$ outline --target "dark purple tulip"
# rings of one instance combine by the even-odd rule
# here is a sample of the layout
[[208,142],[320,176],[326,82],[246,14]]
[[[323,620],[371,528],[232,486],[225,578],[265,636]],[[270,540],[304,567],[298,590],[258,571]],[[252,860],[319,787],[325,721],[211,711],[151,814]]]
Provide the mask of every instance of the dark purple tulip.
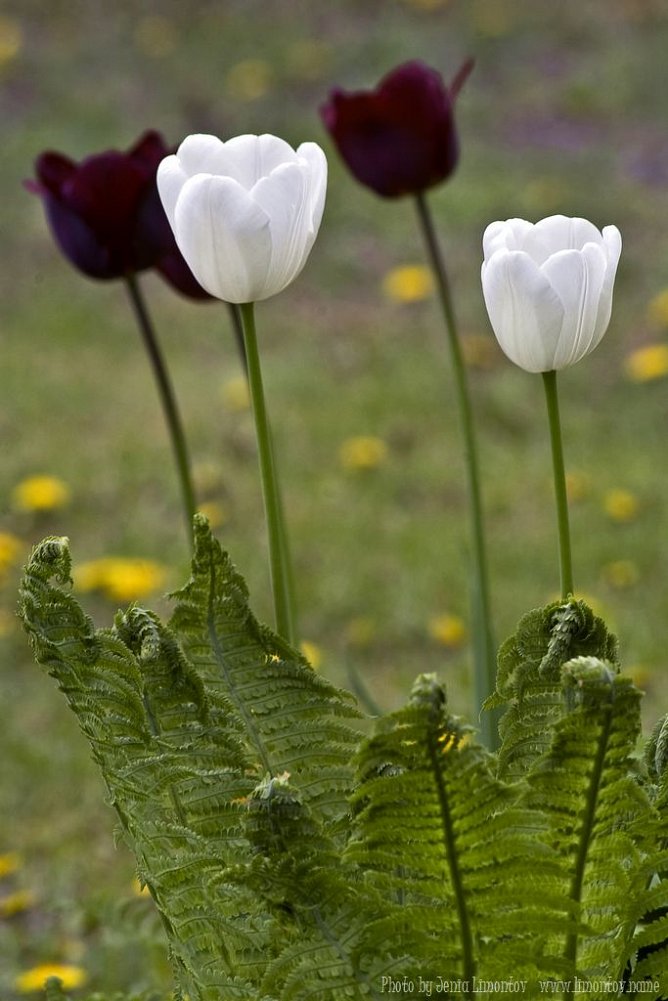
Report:
[[383,197],[395,197],[422,192],[448,178],[457,167],[459,147],[454,118],[454,102],[457,94],[474,64],[470,59],[460,69],[450,87],[446,87],[439,73],[421,62],[413,61],[403,64],[384,77],[375,90],[348,93],[338,88],[331,92],[328,100],[321,108],[321,117],[348,168],[357,179]]
[[209,298],[190,272],[177,247],[157,191],[156,178],[157,167],[163,158],[172,152],[158,132],[147,130],[127,153],[111,150],[93,155],[78,163],[59,153],[51,151],[43,152],[36,160],[36,180],[26,182],[26,188],[42,196],[49,225],[60,249],[75,267],[90,277],[103,280],[120,278],[154,267],[181,293],[197,298]]

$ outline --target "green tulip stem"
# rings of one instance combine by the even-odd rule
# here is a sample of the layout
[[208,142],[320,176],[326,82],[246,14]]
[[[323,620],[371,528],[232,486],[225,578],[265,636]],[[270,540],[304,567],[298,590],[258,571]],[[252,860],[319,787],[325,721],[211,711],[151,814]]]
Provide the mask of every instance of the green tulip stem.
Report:
[[268,535],[271,577],[275,614],[276,627],[280,636],[294,647],[296,640],[294,588],[283,510],[275,464],[274,453],[265,400],[257,340],[253,302],[240,305],[245,351],[248,367],[248,378],[256,431],[260,471]]
[[187,526],[188,537],[191,547],[193,543],[193,518],[196,510],[195,495],[192,481],[189,456],[184,431],[171,381],[144,298],[136,274],[128,273],[125,279],[130,299],[155,378],[164,415],[170,437],[181,488],[183,508]]
[[564,601],[574,594],[568,504],[557,387],[557,371],[542,372],[545,391],[550,432],[554,482],[559,539],[561,594]]
[[228,311],[235,338],[236,343],[239,356],[245,376],[248,378],[248,365],[244,340],[243,325],[239,306],[234,303],[227,303]]
[[[467,473],[472,523],[473,572],[472,618],[474,668],[474,693],[478,709],[496,688],[496,662],[492,630],[491,609],[478,457],[467,378],[448,278],[431,215],[424,193],[417,193],[416,200],[419,219],[436,284],[446,329],[456,389],[456,394],[464,445],[464,456]],[[498,739],[495,714],[485,711],[481,717],[481,736],[485,744],[493,750],[498,746]]]

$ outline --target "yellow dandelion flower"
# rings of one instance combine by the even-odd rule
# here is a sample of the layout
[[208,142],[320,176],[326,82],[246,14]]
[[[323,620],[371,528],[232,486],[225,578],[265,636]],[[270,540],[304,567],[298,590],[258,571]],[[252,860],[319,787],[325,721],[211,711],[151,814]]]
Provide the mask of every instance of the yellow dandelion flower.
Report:
[[154,593],[164,586],[167,576],[167,568],[155,562],[139,558],[127,558],[107,557],[81,564],[75,571],[74,578],[77,589],[81,591],[100,591],[113,600],[122,601],[130,601],[139,599]]
[[54,977],[60,979],[64,990],[75,989],[84,985],[87,980],[87,972],[81,967],[67,964],[47,963],[36,966],[26,971],[15,978],[14,985],[18,993],[27,994],[41,991],[49,978]]
[[376,468],[384,463],[388,456],[388,449],[386,444],[382,439],[372,436],[356,436],[345,440],[340,447],[339,452],[340,462],[344,469],[351,471],[367,470]]
[[64,507],[70,501],[70,491],[66,484],[59,478],[48,475],[37,475],[25,479],[18,483],[14,489],[12,495],[14,506],[21,511],[44,512]]
[[245,376],[238,376],[227,381],[222,388],[222,393],[223,403],[227,410],[231,412],[241,412],[249,409],[251,402],[248,382]]
[[636,350],[626,357],[624,364],[624,369],[627,376],[633,382],[645,382],[664,377],[668,374],[668,344],[651,344]]
[[348,643],[353,647],[364,648],[369,646],[373,641],[377,632],[376,622],[373,618],[366,616],[360,616],[352,619],[347,625],[345,631],[345,636]]
[[629,522],[633,520],[637,516],[640,505],[637,496],[628,490],[619,488],[609,490],[605,495],[603,504],[605,512],[611,520],[622,523]]
[[13,60],[21,51],[23,44],[23,33],[21,25],[16,19],[6,16],[0,16],[0,66]]
[[163,58],[169,55],[175,50],[177,43],[177,33],[172,22],[164,16],[157,14],[143,16],[139,21],[134,32],[134,42],[140,52],[150,58]]
[[230,68],[225,77],[225,87],[229,97],[242,101],[254,101],[264,96],[270,88],[273,78],[273,72],[271,66],[264,60],[256,58],[250,58],[241,61]]
[[322,652],[319,646],[307,640],[303,640],[300,645],[300,650],[313,669],[317,671],[322,663]]
[[663,329],[668,328],[668,287],[653,297],[648,304],[646,311],[647,322],[654,328]]
[[572,503],[580,501],[586,498],[591,493],[591,482],[590,478],[587,474],[577,471],[571,471],[566,474],[566,487],[568,499]]
[[433,292],[433,279],[429,268],[423,265],[403,265],[391,269],[383,279],[382,288],[385,295],[394,302],[403,303],[411,303],[427,299]]
[[0,917],[9,918],[26,911],[33,907],[36,901],[36,895],[30,890],[29,889],[18,890],[5,896],[0,897]]
[[12,875],[21,869],[23,865],[23,859],[19,852],[14,851],[0,854],[0,879]]
[[467,633],[465,625],[463,621],[460,617],[450,614],[444,614],[430,618],[428,624],[428,632],[430,637],[440,644],[450,649],[455,649],[461,647],[466,640]]
[[0,572],[16,563],[19,556],[23,548],[23,543],[18,537],[9,533],[0,532]]
[[603,575],[608,584],[617,589],[624,589],[633,586],[639,580],[639,572],[636,564],[629,560],[618,560],[606,564],[603,568]]

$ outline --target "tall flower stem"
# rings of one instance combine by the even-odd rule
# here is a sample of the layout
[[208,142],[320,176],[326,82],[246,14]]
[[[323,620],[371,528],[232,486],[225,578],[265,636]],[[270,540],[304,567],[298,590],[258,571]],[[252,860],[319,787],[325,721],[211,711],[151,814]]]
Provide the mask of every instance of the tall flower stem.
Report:
[[[473,574],[472,618],[474,669],[474,688],[478,708],[495,689],[496,677],[495,653],[491,622],[491,607],[478,457],[468,385],[449,282],[429,207],[424,194],[420,192],[416,196],[418,216],[435,280],[446,329],[455,383],[457,400],[464,445],[464,456],[467,473],[472,524]],[[492,750],[499,744],[494,713],[484,712],[481,718],[481,737]]]
[[190,468],[190,461],[184,431],[171,381],[137,277],[134,273],[128,273],[125,279],[130,299],[155,378],[165,419],[170,437],[181,488],[183,508],[186,521],[188,538],[192,547],[193,541],[193,518],[196,508],[195,497]]
[[238,352],[244,373],[248,378],[248,365],[244,340],[243,324],[241,318],[240,307],[234,303],[227,303],[230,320],[233,330]]
[[558,398],[556,370],[542,373],[545,391],[550,433],[559,540],[561,595],[565,601],[573,592],[573,578],[567,493]]
[[274,454],[265,400],[257,340],[253,302],[240,305],[240,311],[243,328],[245,351],[248,367],[248,378],[255,423],[262,488],[267,523],[271,576],[276,625],[278,634],[294,646],[296,642],[295,607],[292,572],[288,552],[287,535],[275,464]]

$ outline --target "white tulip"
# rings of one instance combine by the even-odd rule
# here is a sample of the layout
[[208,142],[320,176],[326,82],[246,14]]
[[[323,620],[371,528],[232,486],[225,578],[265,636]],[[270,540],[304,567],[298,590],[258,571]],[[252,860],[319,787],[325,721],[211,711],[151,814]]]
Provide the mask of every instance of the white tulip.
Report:
[[484,259],[481,274],[484,298],[492,327],[502,349],[513,362],[525,370],[536,373],[563,369],[575,363],[593,350],[604,335],[610,321],[614,280],[621,251],[621,234],[615,226],[607,226],[601,232],[588,220],[555,215],[533,224],[521,219],[494,222],[486,228],[483,238]]
[[327,161],[321,148],[313,142],[302,143],[296,151],[280,138],[268,135],[240,135],[225,142],[211,135],[191,135],[183,141],[176,153],[160,162],[157,179],[159,193],[180,250],[199,283],[212,295],[232,303],[249,303],[265,299],[283,290],[301,272],[317,235],[323,213],[327,179]]

